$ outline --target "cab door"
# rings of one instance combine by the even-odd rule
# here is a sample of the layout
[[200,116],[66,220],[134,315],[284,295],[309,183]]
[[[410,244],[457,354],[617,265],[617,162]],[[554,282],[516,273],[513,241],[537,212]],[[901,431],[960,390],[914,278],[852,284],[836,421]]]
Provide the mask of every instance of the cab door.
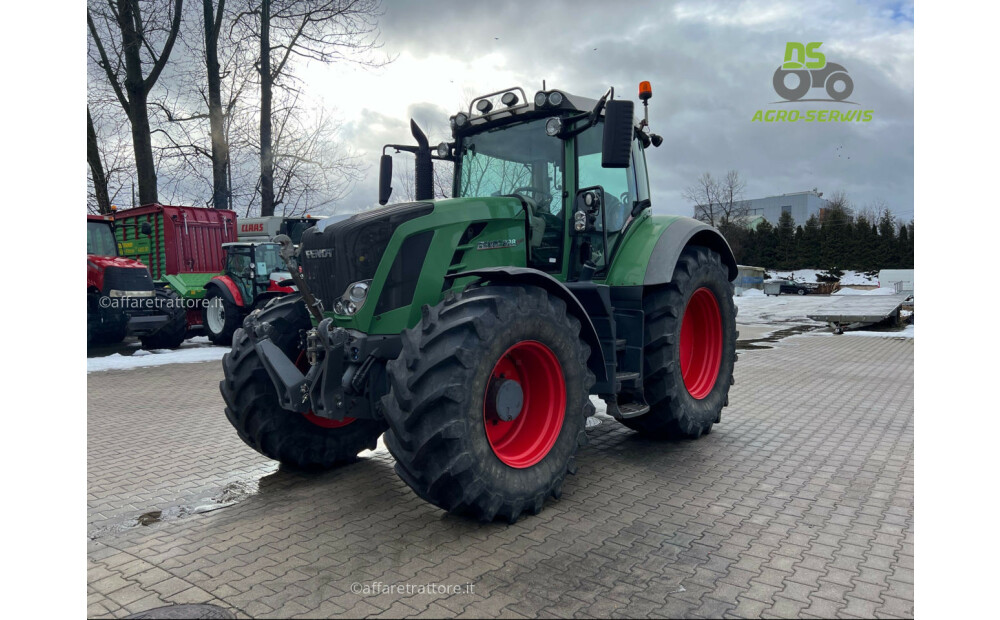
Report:
[[[626,224],[630,221],[632,208],[641,199],[648,199],[648,184],[645,171],[644,159],[640,145],[637,158],[636,146],[639,140],[634,140],[632,155],[628,168],[602,168],[603,124],[600,123],[580,133],[575,139],[576,177],[575,191],[585,188],[598,187],[603,188],[604,200],[596,225],[599,235],[592,235],[590,242],[590,259],[597,267],[596,273],[599,277],[605,272]],[[574,260],[570,270],[570,279],[576,279],[582,266],[582,260]],[[641,159],[642,192],[638,187],[636,163]]]

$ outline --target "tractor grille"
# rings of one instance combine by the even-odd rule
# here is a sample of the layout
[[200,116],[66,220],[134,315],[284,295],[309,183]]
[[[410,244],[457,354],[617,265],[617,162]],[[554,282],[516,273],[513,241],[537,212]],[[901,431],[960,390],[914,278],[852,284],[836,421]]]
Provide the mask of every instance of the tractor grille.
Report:
[[313,293],[322,303],[326,310],[331,310],[334,304],[344,293],[348,285],[354,282],[373,278],[388,244],[397,227],[409,220],[429,214],[433,209],[433,203],[418,202],[393,205],[362,213],[319,230],[312,228],[303,233],[299,256],[305,280]]
[[155,289],[147,268],[106,267],[104,274],[104,292],[106,293],[111,290],[132,291],[151,291]]

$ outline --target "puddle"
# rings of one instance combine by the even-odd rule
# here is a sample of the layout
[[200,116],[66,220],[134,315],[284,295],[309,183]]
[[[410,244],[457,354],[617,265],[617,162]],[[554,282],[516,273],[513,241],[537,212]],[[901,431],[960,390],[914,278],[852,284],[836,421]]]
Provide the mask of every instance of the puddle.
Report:
[[232,506],[258,493],[260,482],[260,478],[251,480],[234,482],[228,484],[209,496],[198,497],[184,503],[159,510],[152,510],[135,517],[128,517],[98,526],[88,533],[88,537],[93,540],[124,532],[133,528],[149,526],[161,522],[172,521],[193,515],[206,513]]
[[818,330],[824,328],[824,326],[818,325],[796,325],[791,327],[780,329],[773,332],[764,337],[746,340],[738,340],[736,344],[736,350],[755,350],[770,349],[774,348],[772,344],[788,337]]

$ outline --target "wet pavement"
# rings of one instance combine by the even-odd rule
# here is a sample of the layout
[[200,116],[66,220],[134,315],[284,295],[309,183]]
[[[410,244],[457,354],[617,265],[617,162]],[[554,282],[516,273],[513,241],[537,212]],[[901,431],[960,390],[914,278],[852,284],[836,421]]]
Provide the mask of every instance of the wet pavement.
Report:
[[647,442],[603,414],[587,432],[592,442],[580,451],[578,473],[567,480],[562,498],[514,525],[477,523],[448,515],[417,498],[392,470],[392,458],[381,445],[351,465],[316,474],[282,468],[243,445],[226,421],[217,387],[222,372],[218,361],[88,374],[88,616],[119,617],[171,604],[212,603],[241,617],[414,616],[526,617],[577,616],[764,617],[910,617],[913,610],[913,339],[832,337],[810,332],[782,339],[751,329],[735,369],[736,379],[722,423],[700,441]]

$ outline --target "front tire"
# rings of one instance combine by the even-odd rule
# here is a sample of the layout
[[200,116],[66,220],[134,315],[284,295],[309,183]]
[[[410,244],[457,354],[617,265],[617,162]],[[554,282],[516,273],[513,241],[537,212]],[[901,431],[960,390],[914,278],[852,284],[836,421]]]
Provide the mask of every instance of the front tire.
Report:
[[205,295],[205,304],[202,311],[203,323],[206,335],[213,344],[227,346],[232,345],[234,333],[242,324],[244,317],[243,309],[226,299],[224,295],[216,288],[212,287]]
[[162,288],[157,288],[155,301],[157,309],[168,317],[168,322],[157,331],[149,335],[139,337],[143,349],[175,349],[181,346],[187,335],[187,313],[181,302],[180,296],[172,289]]
[[641,416],[621,420],[625,425],[645,435],[656,438],[675,437],[697,438],[710,432],[714,423],[720,422],[722,408],[727,405],[736,354],[735,306],[727,270],[718,253],[701,246],[692,246],[682,251],[670,283],[647,291],[643,300],[645,316],[644,392],[651,411]]
[[272,340],[291,360],[298,360],[302,351],[300,333],[313,327],[307,311],[299,296],[295,295],[281,300],[248,320],[248,329],[238,329],[234,335],[232,350],[223,357],[224,380],[220,384],[220,390],[226,403],[226,416],[246,444],[263,455],[284,464],[303,469],[322,469],[354,460],[362,450],[376,448],[378,437],[386,430],[383,422],[370,419],[347,419],[338,422],[313,415],[296,413],[281,408],[274,386],[254,348],[253,324],[267,320],[273,327]]
[[398,358],[387,365],[391,391],[383,400],[389,427],[384,441],[396,460],[396,472],[420,497],[448,511],[490,521],[497,517],[514,523],[524,511],[537,514],[548,496],[559,498],[565,475],[574,472],[577,447],[586,441],[585,420],[593,411],[588,392],[596,379],[587,366],[590,348],[580,340],[580,322],[567,312],[565,302],[536,287],[509,285],[472,288],[447,298],[435,307],[424,307],[422,321],[412,329],[403,332],[403,349]]

